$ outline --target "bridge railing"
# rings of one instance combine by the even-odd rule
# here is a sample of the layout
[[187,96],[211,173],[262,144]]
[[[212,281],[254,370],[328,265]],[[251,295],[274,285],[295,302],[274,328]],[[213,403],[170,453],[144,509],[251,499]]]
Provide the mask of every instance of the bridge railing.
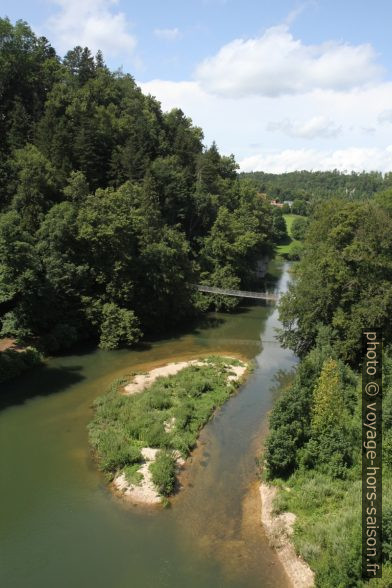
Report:
[[193,286],[199,291],[207,293],[224,295],[228,296],[232,296],[244,298],[249,298],[267,300],[275,301],[278,299],[278,295],[274,293],[245,291],[240,290],[228,289],[198,284]]

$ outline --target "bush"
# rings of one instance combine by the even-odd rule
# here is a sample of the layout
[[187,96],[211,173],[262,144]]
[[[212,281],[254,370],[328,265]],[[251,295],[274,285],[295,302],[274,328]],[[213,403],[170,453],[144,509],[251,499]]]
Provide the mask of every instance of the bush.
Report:
[[176,463],[173,455],[171,452],[163,451],[159,451],[154,462],[150,464],[149,468],[152,476],[152,480],[159,493],[165,496],[169,495],[174,491],[176,480]]
[[307,230],[309,226],[309,219],[305,217],[301,217],[303,218],[298,218],[293,221],[291,228],[291,235],[294,239],[299,240],[303,240],[305,237]]
[[133,311],[122,308],[113,303],[108,303],[103,306],[102,313],[102,321],[100,327],[100,347],[107,350],[116,349],[121,346],[129,346],[139,341],[141,334],[139,327],[139,322]]
[[24,351],[19,352],[12,349],[9,349],[0,353],[0,382],[4,382],[17,376],[29,369],[42,363],[42,356],[36,349],[29,347]]
[[297,435],[290,425],[285,425],[273,430],[272,430],[267,440],[266,453],[265,453],[269,477],[286,477],[294,471],[296,465]]
[[299,261],[303,252],[303,245],[300,243],[294,242],[291,246],[289,251],[285,254],[285,257],[289,260],[294,261]]
[[163,422],[150,422],[147,427],[143,432],[143,440],[147,446],[152,447],[167,447],[170,443],[170,437],[165,431]]
[[128,465],[142,462],[142,455],[140,450],[126,435],[112,427],[108,427],[101,431],[96,435],[90,434],[90,440],[93,442],[98,453],[101,470],[113,473]]

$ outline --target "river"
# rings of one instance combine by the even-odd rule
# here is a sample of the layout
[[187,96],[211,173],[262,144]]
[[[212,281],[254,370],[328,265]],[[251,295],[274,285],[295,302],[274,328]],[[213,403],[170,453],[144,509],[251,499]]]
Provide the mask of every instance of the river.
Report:
[[[291,371],[297,360],[290,352],[281,348],[275,337],[275,329],[279,324],[275,304],[256,304],[231,315],[211,313],[203,323],[189,332],[167,340],[156,341],[136,351],[123,350],[114,352],[92,350],[51,359],[47,365],[21,377],[0,391],[0,585],[5,588],[204,588],[284,588],[289,585],[275,553],[269,547],[261,527],[256,458],[267,415],[279,390],[284,372]],[[112,495],[90,456],[86,427],[92,415],[91,402],[117,377],[164,362],[208,352],[232,352],[255,362],[255,369],[238,394],[230,399],[203,431],[190,466],[182,477],[183,488],[169,509],[150,511],[124,503]],[[273,262],[277,290],[285,291],[289,278],[288,263]]]

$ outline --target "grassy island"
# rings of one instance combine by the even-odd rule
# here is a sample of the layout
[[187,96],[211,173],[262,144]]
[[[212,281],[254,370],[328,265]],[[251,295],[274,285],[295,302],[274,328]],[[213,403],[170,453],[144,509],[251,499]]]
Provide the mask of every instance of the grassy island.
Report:
[[206,358],[182,364],[169,364],[181,368],[177,373],[156,378],[142,389],[138,386],[129,394],[130,387],[127,380],[116,380],[107,393],[97,399],[94,404],[95,414],[89,426],[90,442],[96,453],[99,466],[114,481],[121,480],[123,492],[148,483],[153,485],[156,497],[170,495],[175,487],[177,469],[180,462],[187,457],[196,443],[200,430],[211,417],[216,409],[221,406],[238,387],[240,379],[246,371],[246,365],[238,359],[211,356]]

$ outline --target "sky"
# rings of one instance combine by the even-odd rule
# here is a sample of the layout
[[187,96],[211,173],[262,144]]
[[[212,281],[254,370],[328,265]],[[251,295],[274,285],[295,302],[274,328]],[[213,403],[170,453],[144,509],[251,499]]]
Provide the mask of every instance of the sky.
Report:
[[92,51],[102,50],[108,66],[132,74],[145,93],[150,93],[160,101],[164,110],[178,107],[203,129],[206,146],[215,140],[221,153],[234,155],[243,171],[264,171],[278,173],[297,170],[392,171],[392,52],[390,46],[390,24],[392,20],[392,3],[388,0],[298,0],[168,0],[163,1],[87,0],[1,0],[1,16],[27,21],[36,33],[47,37],[60,56],[76,45],[88,46]]

